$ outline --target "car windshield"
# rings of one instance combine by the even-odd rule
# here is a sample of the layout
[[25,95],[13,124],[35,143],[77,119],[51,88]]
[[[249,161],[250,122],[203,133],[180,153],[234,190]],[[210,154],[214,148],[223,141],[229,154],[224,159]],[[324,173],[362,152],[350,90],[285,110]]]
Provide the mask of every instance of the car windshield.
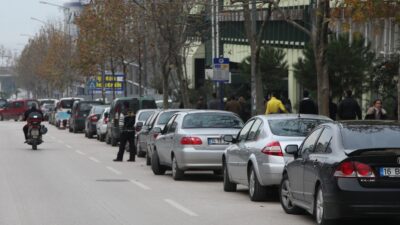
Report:
[[165,125],[172,116],[174,114],[179,111],[168,111],[166,112],[161,113],[161,115],[159,117],[157,124],[160,125]]
[[307,136],[310,131],[320,124],[325,123],[330,121],[328,120],[319,119],[305,118],[294,118],[296,119],[290,118],[292,119],[276,119],[270,120],[268,121],[271,131],[274,135],[280,136],[299,137],[303,137]]
[[145,109],[150,109],[157,108],[157,106],[154,100],[143,100],[142,103],[142,108]]
[[30,108],[34,105],[35,105],[37,109],[38,107],[38,103],[35,101],[29,101],[27,102],[28,108]]
[[6,107],[5,106],[7,103],[7,101],[3,100],[0,99],[0,108]]
[[377,125],[371,126],[348,126],[342,129],[342,135],[343,145],[345,149],[363,149],[396,148],[400,148],[400,127],[395,125],[391,126],[381,126]]
[[61,107],[67,109],[71,109],[74,102],[74,100],[70,99],[72,100],[61,100],[61,104],[60,102]]
[[154,112],[155,111],[145,111],[141,113],[140,114],[138,120],[142,121],[146,121]]
[[42,106],[46,109],[50,109],[54,108],[54,105],[50,104],[45,104]]
[[183,122],[182,128],[239,128],[237,129],[242,128],[243,122],[237,117],[232,114],[222,113],[192,113],[194,114],[189,114],[184,117]]
[[104,112],[105,108],[105,107],[98,106],[94,108],[94,114],[102,114]]
[[90,111],[92,107],[92,104],[88,103],[81,103],[79,107],[79,110],[82,111]]
[[53,100],[42,100],[41,102],[40,100],[40,105],[49,104],[53,104],[56,102]]

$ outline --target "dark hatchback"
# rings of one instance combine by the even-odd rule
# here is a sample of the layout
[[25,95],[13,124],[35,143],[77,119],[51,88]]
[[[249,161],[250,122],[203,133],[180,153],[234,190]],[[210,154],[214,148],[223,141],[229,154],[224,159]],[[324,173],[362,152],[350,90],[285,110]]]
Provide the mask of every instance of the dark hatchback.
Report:
[[104,105],[103,102],[97,101],[77,101],[73,103],[73,104],[71,112],[71,116],[69,120],[69,131],[75,133],[82,131],[85,129],[85,121],[87,116],[88,116],[91,109],[93,105]]
[[294,160],[287,164],[284,171],[280,189],[280,198],[283,209],[290,214],[295,214],[305,210],[314,215],[318,225],[334,223],[334,219],[364,217],[391,217],[395,218],[400,216],[400,123],[390,121],[348,121],[323,124],[316,128],[303,142],[299,148],[295,145],[286,146],[286,152],[294,155]]

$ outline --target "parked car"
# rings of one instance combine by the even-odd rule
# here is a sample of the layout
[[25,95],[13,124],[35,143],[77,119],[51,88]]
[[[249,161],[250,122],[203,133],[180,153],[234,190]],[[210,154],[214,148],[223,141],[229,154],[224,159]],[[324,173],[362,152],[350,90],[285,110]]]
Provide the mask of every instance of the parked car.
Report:
[[232,143],[225,151],[222,157],[222,161],[224,170],[224,180],[223,184],[224,190],[229,192],[236,191],[237,184],[241,184],[249,187],[249,196],[252,201],[264,201],[272,191],[278,187],[281,181],[283,169],[286,161],[293,157],[281,151],[288,145],[300,145],[303,140],[312,129],[320,124],[332,121],[330,118],[324,116],[304,114],[272,114],[255,116],[248,121],[237,136],[224,136],[225,141]]
[[97,139],[100,141],[104,141],[106,136],[107,129],[107,125],[109,121],[109,115],[110,107],[107,107],[103,112],[100,117],[96,125],[97,135]]
[[398,218],[400,211],[400,127],[399,122],[383,121],[345,121],[320,125],[305,139],[299,148],[295,145],[288,145],[285,150],[289,154],[294,155],[294,160],[288,163],[284,170],[280,190],[280,196],[281,204],[286,213],[294,214],[304,210],[314,215],[318,225],[335,224],[335,219],[346,218],[365,217],[369,218],[374,217]]
[[12,100],[7,103],[4,108],[0,108],[0,120],[9,119],[13,119],[16,121],[20,120],[21,122],[23,119],[24,113],[34,105],[39,109],[39,103],[37,100],[31,99],[22,99],[18,100]]
[[75,101],[73,104],[71,112],[71,116],[69,120],[69,131],[75,133],[82,131],[85,129],[85,121],[87,116],[88,116],[91,109],[93,105],[101,105],[104,103],[97,101]]
[[49,120],[51,112],[55,109],[55,105],[50,103],[46,103],[42,104],[40,108],[44,116],[44,120]]
[[175,113],[183,111],[188,111],[192,109],[168,109],[170,110],[166,110],[158,111],[157,115],[142,128],[144,132],[140,132],[137,143],[138,147],[137,146],[138,151],[142,151],[145,150],[146,152],[146,165],[151,165],[151,157],[153,153],[155,141],[161,130],[163,130],[165,125],[166,125],[169,120]]
[[57,128],[61,128],[66,129],[68,126],[69,128],[69,122],[70,114],[68,112],[60,111],[55,114],[55,125]]
[[49,118],[49,123],[55,125],[56,125],[56,119],[55,117],[57,113],[61,111],[64,112],[71,112],[73,104],[76,101],[82,101],[85,99],[81,98],[68,97],[64,98],[61,98],[56,104],[56,109],[51,112]]
[[128,102],[130,106],[131,110],[132,110],[136,113],[139,109],[156,109],[157,107],[154,98],[150,97],[126,97],[122,98],[118,98],[114,100],[111,104],[110,109],[109,122],[107,126],[106,143],[115,146],[118,144],[120,135],[119,126],[119,121],[121,113],[123,110],[124,102]]
[[97,123],[100,117],[103,113],[106,108],[110,106],[106,105],[94,105],[91,109],[88,115],[85,120],[85,136],[89,138],[92,138],[94,134],[95,136],[97,133]]
[[172,176],[174,180],[182,179],[186,170],[213,170],[215,174],[221,174],[222,168],[222,164],[221,160],[223,152],[228,145],[222,138],[225,135],[236,135],[243,126],[243,122],[236,114],[227,111],[209,110],[191,110],[193,111],[179,112],[173,115],[161,132],[161,128],[155,128],[162,133],[155,140],[155,149],[152,156],[151,166],[154,174],[159,175],[164,174],[167,169],[172,169]]
[[44,104],[49,104],[56,105],[58,101],[57,99],[38,99],[38,101],[41,108]]
[[[136,114],[135,123],[136,132],[135,133],[135,142],[138,143],[138,139],[139,135],[141,132],[144,122],[150,117],[158,110],[156,109],[141,109],[143,110],[138,110]],[[140,157],[144,157],[146,153],[146,151],[141,148],[137,148],[137,156]],[[136,144],[137,146],[139,145],[137,144]],[[145,149],[144,147],[143,149]]]

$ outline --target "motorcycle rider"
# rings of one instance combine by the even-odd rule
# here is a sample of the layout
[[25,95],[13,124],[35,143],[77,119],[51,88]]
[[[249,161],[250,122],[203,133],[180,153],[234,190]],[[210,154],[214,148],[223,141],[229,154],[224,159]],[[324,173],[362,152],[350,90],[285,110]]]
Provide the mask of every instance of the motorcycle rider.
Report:
[[[43,119],[43,114],[41,110],[37,109],[37,108],[36,104],[33,104],[30,109],[25,112],[24,115],[23,121],[27,121],[30,114],[35,112],[41,114],[41,115]],[[28,122],[24,125],[23,130],[25,138],[25,143],[26,143],[28,138],[27,135],[29,127],[29,122]]]

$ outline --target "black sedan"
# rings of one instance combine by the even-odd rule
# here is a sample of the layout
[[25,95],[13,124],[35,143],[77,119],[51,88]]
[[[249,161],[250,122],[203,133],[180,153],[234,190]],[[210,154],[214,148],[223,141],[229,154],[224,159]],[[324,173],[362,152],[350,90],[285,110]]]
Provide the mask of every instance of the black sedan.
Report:
[[299,148],[295,145],[286,146],[286,152],[294,155],[294,160],[288,163],[285,167],[280,189],[280,196],[281,204],[286,213],[295,214],[304,210],[314,215],[318,225],[332,224],[335,219],[362,217],[400,217],[400,126],[399,122],[381,121],[348,121],[323,124],[316,128],[303,142]]

